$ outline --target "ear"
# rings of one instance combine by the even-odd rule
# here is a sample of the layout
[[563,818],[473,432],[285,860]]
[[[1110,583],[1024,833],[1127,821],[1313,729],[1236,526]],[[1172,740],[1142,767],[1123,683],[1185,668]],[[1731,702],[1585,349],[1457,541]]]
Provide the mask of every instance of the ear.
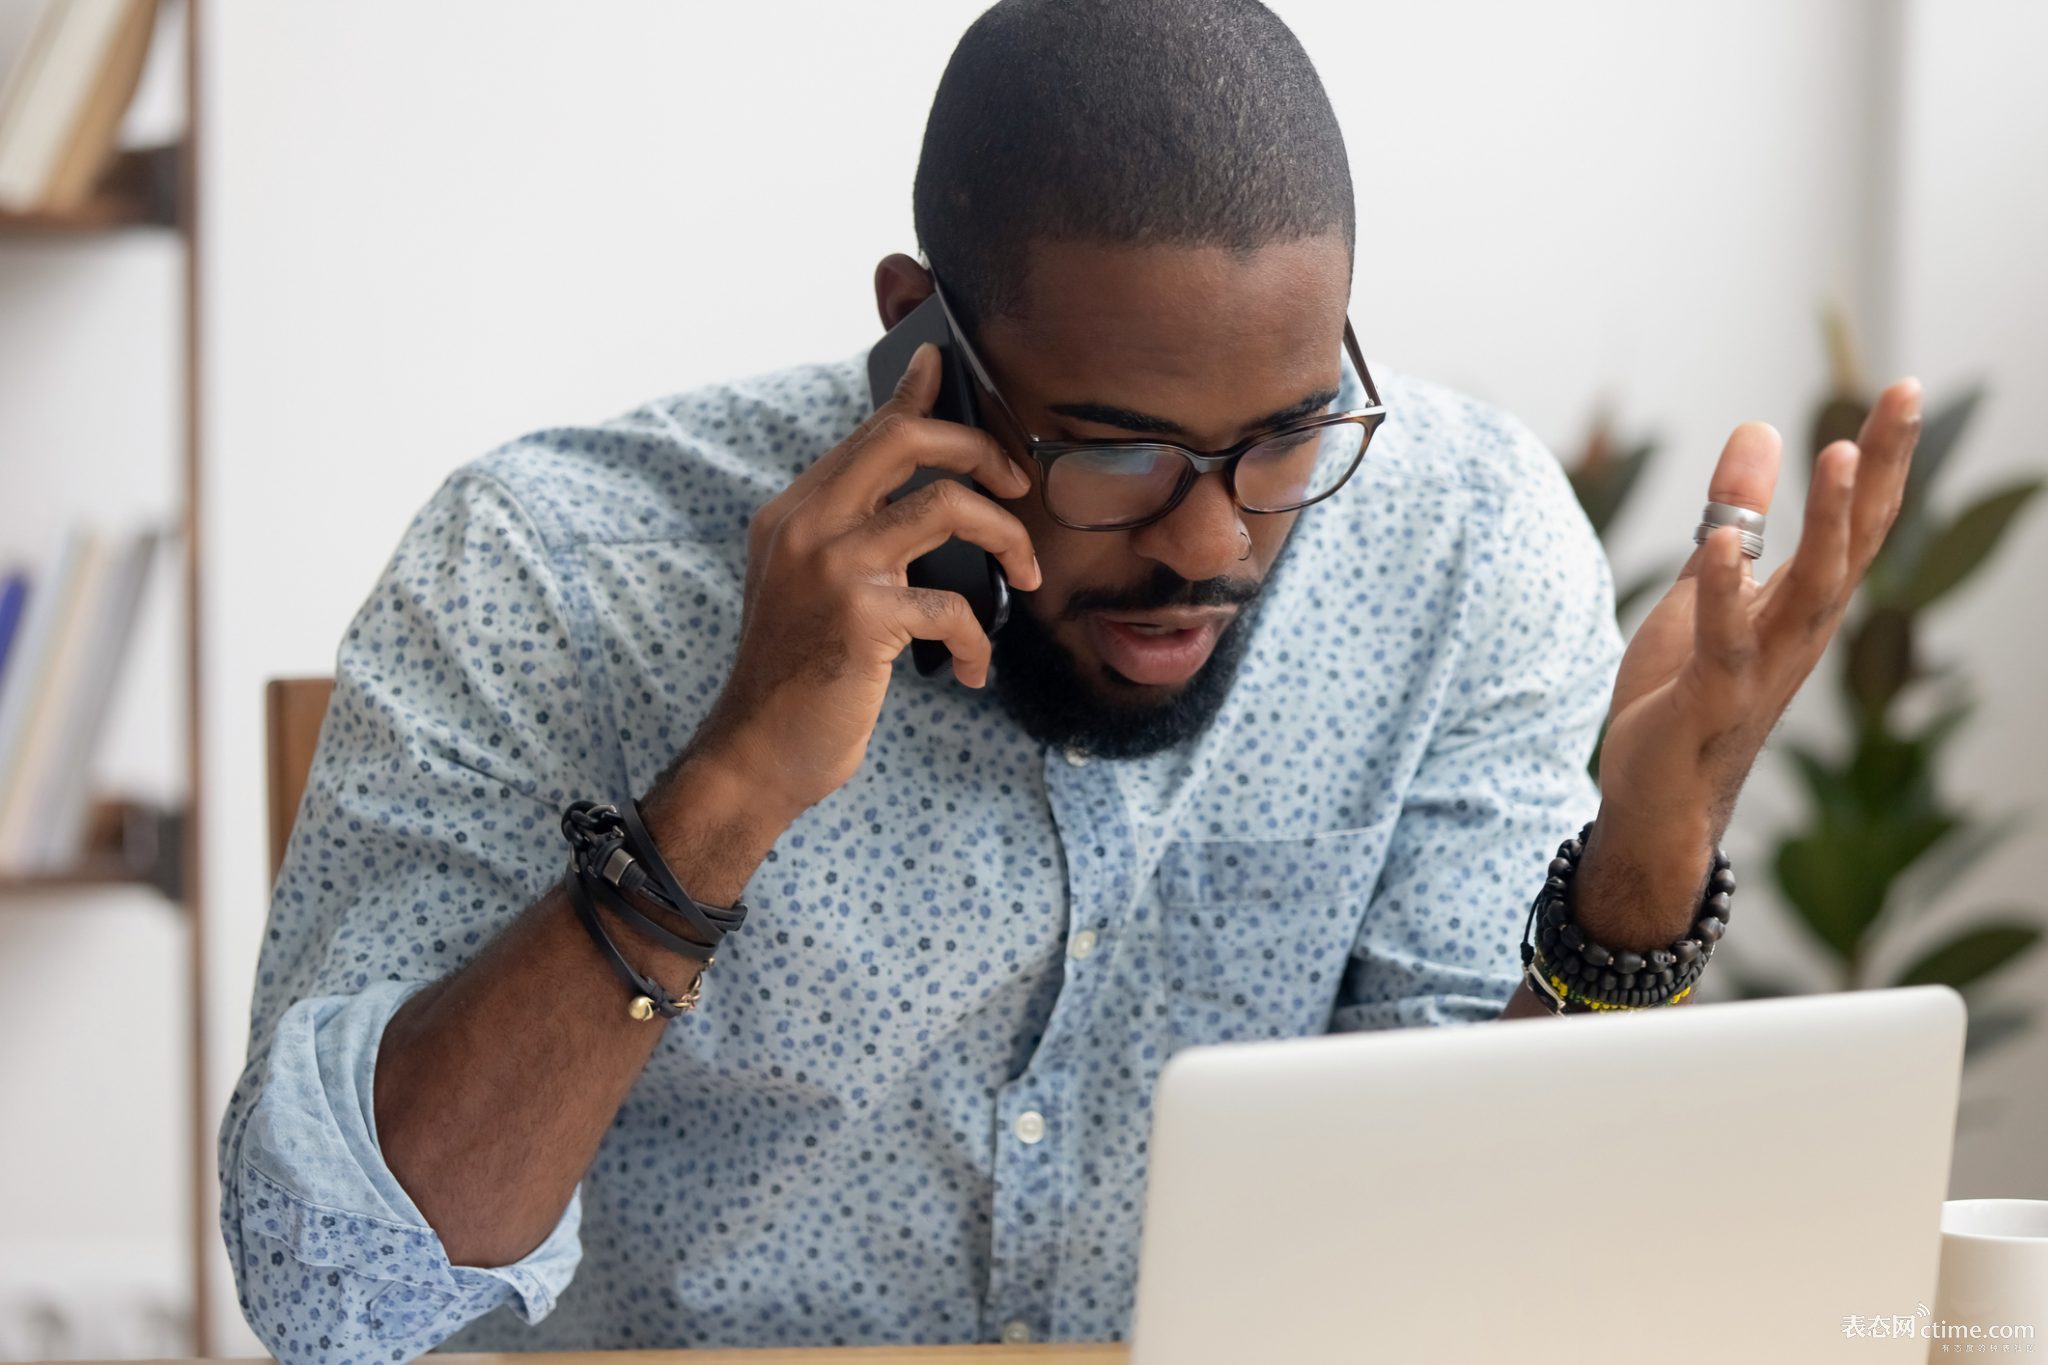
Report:
[[893,328],[915,308],[933,293],[933,285],[929,273],[912,257],[899,252],[884,257],[875,270],[874,284],[879,317],[885,330]]

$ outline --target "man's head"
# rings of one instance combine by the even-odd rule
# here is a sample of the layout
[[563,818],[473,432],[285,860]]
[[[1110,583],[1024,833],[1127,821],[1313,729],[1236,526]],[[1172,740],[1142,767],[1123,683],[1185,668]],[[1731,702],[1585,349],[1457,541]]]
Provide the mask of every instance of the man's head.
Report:
[[[1280,21],[1251,0],[1004,0],[973,24],[954,53],[935,98],[916,179],[917,234],[956,311],[1024,430],[1046,439],[1162,438],[1197,450],[1217,451],[1336,390],[1355,215],[1343,144],[1325,94],[1305,53]],[[1241,513],[1216,473],[1202,475],[1164,519],[1129,531],[1077,531],[1057,524],[1034,493],[1009,504],[1030,531],[1046,578],[996,639],[996,687],[1021,722],[1038,738],[1111,755],[1146,753],[1190,737],[1211,719],[1232,678],[1258,591],[1286,541],[1295,516]],[[913,259],[892,255],[876,273],[884,325],[901,320],[932,287]],[[1026,431],[1004,431],[983,406],[992,431],[1020,456]]]

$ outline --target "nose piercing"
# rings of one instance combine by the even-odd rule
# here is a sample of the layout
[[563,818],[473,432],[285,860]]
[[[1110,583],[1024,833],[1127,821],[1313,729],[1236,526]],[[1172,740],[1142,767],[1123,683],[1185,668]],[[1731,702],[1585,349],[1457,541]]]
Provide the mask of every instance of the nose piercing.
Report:
[[1237,557],[1240,562],[1247,561],[1251,558],[1252,550],[1252,540],[1248,529],[1240,527],[1240,535],[1243,541],[1243,552]]

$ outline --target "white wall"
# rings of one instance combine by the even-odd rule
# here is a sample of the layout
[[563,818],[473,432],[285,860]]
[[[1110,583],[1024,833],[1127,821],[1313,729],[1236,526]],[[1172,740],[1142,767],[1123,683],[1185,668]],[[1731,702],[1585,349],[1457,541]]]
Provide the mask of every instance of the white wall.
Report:
[[[1944,482],[1950,508],[2007,481],[2048,471],[2048,443],[2038,402],[2048,359],[2048,93],[2039,76],[2039,55],[2048,49],[2048,7],[2017,0],[1915,0],[1905,26],[1896,223],[1894,362],[1914,365],[1937,394],[1982,381],[1991,394]],[[2031,823],[2015,844],[1945,896],[1929,928],[1951,926],[1959,914],[1995,909],[2042,917],[2048,902],[2048,720],[2041,707],[2048,670],[2048,616],[2041,607],[2041,586],[2048,581],[2048,499],[2040,499],[2027,529],[2012,538],[2004,555],[1931,631],[1927,650],[1939,660],[1959,661],[1982,701],[1976,720],[1957,745],[1953,760],[1956,793],[1987,814],[2026,809]],[[2048,1199],[2048,1018],[2040,1018],[2029,1040],[1986,1062],[1970,1088],[1977,1110],[1958,1136],[1957,1195],[2021,1194]],[[2048,951],[2002,982],[2001,995],[2048,1014]]]
[[[366,0],[344,7],[213,0],[207,8],[206,219],[209,835],[215,1099],[237,1072],[265,897],[260,687],[267,676],[328,671],[337,638],[411,513],[452,466],[527,428],[613,413],[649,395],[751,370],[851,352],[872,338],[872,262],[910,244],[909,183],[930,90],[975,1],[733,6]],[[1355,323],[1376,361],[1453,382],[1509,406],[1560,447],[1574,446],[1599,395],[1664,437],[1668,453],[1617,551],[1624,572],[1681,549],[1726,429],[1753,416],[1799,432],[1822,377],[1814,310],[1830,291],[1878,325],[1889,359],[1918,366],[1935,389],[1968,371],[2001,375],[2008,395],[1972,445],[2015,461],[2040,458],[2019,427],[2023,378],[2039,370],[2040,207],[2012,167],[2042,164],[2048,145],[2024,63],[2025,5],[1802,3],[1352,3],[1282,0],[1329,85],[1348,134],[1362,211]],[[2048,729],[2030,704],[2044,662],[2010,638],[2047,535],[2038,530],[1969,600],[1974,626],[1952,643],[1978,660],[1986,702],[1967,779],[1987,802],[2017,800],[2030,782],[2005,753],[2039,754]],[[1958,1188],[2048,1194],[2040,1099],[2017,1100],[1966,1140]],[[1889,175],[1869,112],[1890,102],[1886,24],[1910,30],[1902,184]],[[1950,105],[1987,82],[2026,106],[1959,167],[1952,143],[1978,134]],[[2038,835],[1985,870],[1985,896],[2042,885],[2048,856]],[[1760,849],[1785,801],[1766,783],[1747,807],[1738,856]],[[1983,1078],[2013,1096],[2048,1048],[2040,1036]],[[1988,239],[1969,206],[1983,192],[2035,215]],[[1898,242],[1871,210],[1896,196],[1905,213]],[[1943,256],[1940,271],[1900,263],[1909,242]],[[219,1316],[235,1317],[223,1266]],[[73,1168],[107,1155],[86,1143]]]

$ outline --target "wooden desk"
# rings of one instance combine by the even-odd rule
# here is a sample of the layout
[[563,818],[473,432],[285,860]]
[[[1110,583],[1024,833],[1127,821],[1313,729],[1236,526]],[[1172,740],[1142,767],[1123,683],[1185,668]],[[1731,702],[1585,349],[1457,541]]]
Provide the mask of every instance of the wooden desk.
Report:
[[[1047,1365],[1051,1362],[1065,1362],[1069,1365],[1127,1365],[1128,1348],[1118,1344],[1036,1344],[923,1347],[872,1347],[802,1350],[763,1349],[749,1350],[471,1354],[432,1354],[423,1358],[429,1365],[991,1365],[995,1362],[1018,1362],[1022,1365]],[[200,1365],[195,1361],[155,1363],[159,1365]]]
[[426,1357],[427,1365],[601,1365],[990,1365],[1001,1360],[1036,1365],[1059,1361],[1089,1365],[1126,1365],[1129,1350],[1123,1345],[1087,1344],[1033,1344],[926,1347],[873,1347],[795,1350],[780,1349],[655,1352],[581,1352],[554,1354],[447,1355]]
[[1123,1345],[1085,1344],[1035,1344],[926,1347],[874,1347],[798,1350],[781,1349],[614,1353],[590,1352],[538,1355],[509,1354],[429,1356],[428,1365],[445,1362],[449,1365],[988,1365],[1002,1360],[1044,1365],[1048,1362],[1081,1362],[1087,1365],[1126,1365],[1129,1350]]

